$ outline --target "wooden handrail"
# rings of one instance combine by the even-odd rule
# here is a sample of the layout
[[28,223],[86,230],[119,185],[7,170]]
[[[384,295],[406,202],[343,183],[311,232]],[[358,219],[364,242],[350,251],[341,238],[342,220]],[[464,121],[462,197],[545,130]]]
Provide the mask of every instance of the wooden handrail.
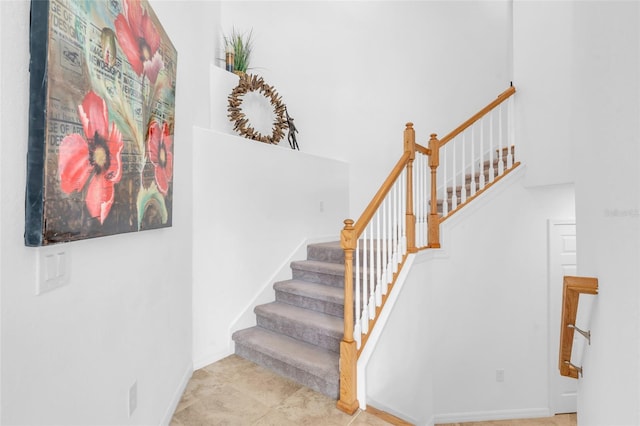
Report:
[[416,151],[416,152],[420,152],[422,154],[427,156],[431,155],[431,150],[428,148],[416,143],[415,145]]
[[405,152],[398,161],[389,175],[366,208],[355,223],[354,228],[356,232],[356,239],[360,236],[367,225],[399,176],[407,164],[410,158],[410,153]]
[[[395,182],[403,170],[415,156],[415,152],[418,151],[430,156],[431,150],[415,143],[415,133],[413,133],[413,143],[408,143],[405,139],[405,151],[388,176],[363,212],[357,220],[354,226],[356,234],[356,239],[360,236],[389,192]],[[405,135],[408,131],[413,132],[413,123],[406,123]]]
[[483,108],[478,112],[470,118],[440,140],[440,147],[444,146],[447,143],[474,123],[496,107],[506,100],[516,92],[515,86],[511,86],[502,93],[493,101]]
[[562,376],[574,378],[578,379],[579,370],[570,363],[573,346],[574,328],[569,326],[575,326],[576,319],[580,294],[590,294],[594,295],[598,294],[598,279],[590,277],[565,276],[563,280],[563,296],[559,356],[559,369]]

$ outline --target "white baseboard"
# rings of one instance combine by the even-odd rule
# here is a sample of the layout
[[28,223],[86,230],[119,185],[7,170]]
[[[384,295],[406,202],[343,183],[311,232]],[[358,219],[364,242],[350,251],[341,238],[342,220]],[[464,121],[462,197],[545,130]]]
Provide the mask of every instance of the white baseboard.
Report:
[[189,381],[192,376],[194,370],[192,365],[188,365],[178,386],[164,415],[162,420],[160,424],[162,426],[169,426],[170,424],[176,409],[183,395],[187,385]]
[[[420,426],[420,423],[414,418],[398,411],[384,404],[369,398],[367,406],[369,405],[379,410],[381,410],[396,417],[412,424]],[[367,409],[361,406],[360,409]],[[433,425],[433,423],[430,424]]]
[[233,346],[230,346],[229,348],[219,351],[206,354],[193,361],[193,369],[194,371],[204,367],[220,360],[234,353]]
[[503,420],[548,417],[552,415],[548,408],[530,408],[532,409],[512,410],[505,410],[487,411],[460,413],[454,413],[435,415],[432,421],[436,424],[447,423],[457,423],[481,421]]

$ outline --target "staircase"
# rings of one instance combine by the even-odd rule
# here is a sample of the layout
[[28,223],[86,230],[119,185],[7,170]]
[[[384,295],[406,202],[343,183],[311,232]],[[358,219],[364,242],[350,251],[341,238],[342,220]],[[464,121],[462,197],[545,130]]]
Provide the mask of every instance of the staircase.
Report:
[[[333,398],[338,399],[338,408],[352,415],[359,406],[357,398],[357,375],[358,351],[362,349],[408,256],[421,250],[440,247],[439,224],[520,165],[514,159],[512,115],[515,88],[511,86],[484,108],[442,139],[432,133],[427,146],[417,145],[412,122],[405,125],[403,154],[358,220],[346,219],[341,234],[341,242],[312,244],[307,247],[307,260],[291,262],[292,279],[275,283],[276,301],[255,307],[257,326],[233,333],[236,354]],[[345,305],[353,305],[353,312],[345,309]]]
[[240,356],[272,370],[284,376],[337,400],[339,392],[339,347],[344,331],[343,319],[344,299],[344,252],[338,242],[310,244],[307,248],[307,260],[291,262],[292,279],[274,283],[276,298],[275,302],[257,306],[254,310],[257,318],[257,326],[235,332],[232,337],[235,342],[235,353]]
[[[257,326],[237,331],[231,336],[235,342],[235,353],[240,356],[272,370],[282,375],[332,398],[339,398],[339,356],[340,344],[344,331],[343,319],[344,309],[344,251],[338,241],[325,243],[311,244],[307,247],[307,260],[291,262],[292,279],[274,283],[276,297],[274,302],[256,306]],[[472,177],[470,173],[465,176],[466,192],[471,195],[470,186],[473,178],[479,184],[481,173],[485,174],[485,181],[489,182],[490,162],[484,161],[483,172],[478,172]],[[454,188],[447,187],[448,206],[451,206]],[[456,186],[457,206],[461,206],[461,186]],[[507,168],[506,160],[507,148],[503,148],[503,167]],[[442,215],[442,200],[438,199],[438,213]],[[493,165],[497,173],[499,159],[494,159]]]

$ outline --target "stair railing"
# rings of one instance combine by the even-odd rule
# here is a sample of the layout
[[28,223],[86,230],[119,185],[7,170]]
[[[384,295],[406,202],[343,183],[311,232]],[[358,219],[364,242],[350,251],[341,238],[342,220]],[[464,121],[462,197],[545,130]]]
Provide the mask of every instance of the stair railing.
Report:
[[[340,346],[340,398],[337,406],[347,413],[353,413],[358,407],[356,396],[356,373],[357,359],[394,283],[408,253],[416,253],[416,217],[414,211],[414,203],[423,206],[427,204],[427,194],[421,190],[424,180],[414,187],[414,162],[417,158],[419,164],[424,164],[428,149],[415,143],[415,133],[412,123],[407,123],[404,133],[404,153],[360,217],[355,223],[351,218],[344,221],[345,226],[341,233],[341,245],[345,252],[344,336]],[[421,222],[420,227],[427,226]]]
[[[500,105],[515,93],[515,87],[510,87],[495,100],[439,141],[436,134],[432,134],[427,147],[417,144],[412,123],[407,123],[404,132],[404,152],[387,178],[357,221],[346,219],[341,234],[341,245],[345,253],[344,306],[344,336],[340,345],[340,396],[336,406],[351,415],[358,409],[357,392],[357,361],[408,255],[423,249],[440,247],[440,223],[454,213],[519,164],[515,162],[511,120]],[[462,188],[462,200],[456,200],[452,209],[447,196],[447,188],[464,180],[466,175],[475,176],[487,162],[496,169],[489,172],[490,178],[481,173],[469,194]],[[483,118],[488,115],[487,133],[484,130]],[[470,143],[479,141],[479,147]],[[443,167],[439,169],[441,156]],[[458,136],[462,138],[461,148]],[[437,182],[443,183],[439,189]],[[481,130],[477,130],[478,122]]]
[[582,367],[571,363],[574,337],[574,331],[577,331],[585,337],[590,343],[591,335],[590,331],[584,331],[576,327],[576,321],[580,294],[598,295],[598,278],[586,277],[565,276],[563,279],[563,293],[559,358],[560,375],[577,379],[582,372]]
[[[442,167],[438,173],[437,179],[440,185],[437,191],[439,206],[443,221],[483,192],[495,182],[507,174],[520,164],[515,159],[514,128],[513,123],[513,95],[516,87],[511,86],[501,94],[492,102],[440,140],[439,144]],[[431,137],[437,139],[437,134]]]

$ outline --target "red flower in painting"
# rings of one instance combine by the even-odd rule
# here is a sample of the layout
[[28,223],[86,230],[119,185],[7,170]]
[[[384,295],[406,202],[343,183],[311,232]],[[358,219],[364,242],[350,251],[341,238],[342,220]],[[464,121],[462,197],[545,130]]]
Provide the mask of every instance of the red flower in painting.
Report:
[[148,139],[148,148],[149,159],[155,168],[155,178],[159,191],[166,196],[169,186],[169,182],[172,178],[173,167],[172,140],[167,124],[163,122],[162,130],[157,122],[153,121],[149,126]]
[[117,38],[120,45],[137,76],[146,75],[152,83],[155,83],[158,74],[163,65],[162,59],[158,51],[161,41],[160,36],[146,10],[144,10],[138,0],[133,0],[129,1],[125,0],[126,17],[122,14],[118,15],[115,21],[115,26]]
[[88,92],[78,110],[86,138],[78,134],[70,134],[63,139],[59,148],[58,168],[59,172],[61,189],[66,193],[83,190],[88,181],[88,187],[85,198],[87,208],[91,216],[99,219],[102,224],[108,215],[114,200],[114,184],[120,181],[122,168],[121,155],[124,146],[121,133],[113,122],[109,130],[107,105],[104,100],[93,92]]

